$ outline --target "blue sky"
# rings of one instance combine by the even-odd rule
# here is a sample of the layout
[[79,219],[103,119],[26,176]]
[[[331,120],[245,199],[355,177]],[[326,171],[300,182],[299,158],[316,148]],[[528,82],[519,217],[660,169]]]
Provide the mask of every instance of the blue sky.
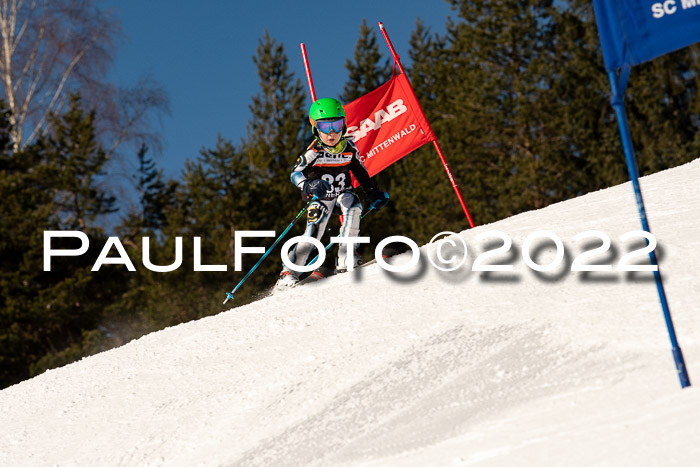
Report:
[[246,125],[250,117],[248,106],[253,95],[259,92],[259,83],[252,57],[265,30],[285,47],[291,69],[307,88],[299,44],[305,42],[317,96],[336,96],[341,93],[347,78],[346,59],[352,57],[362,19],[375,28],[382,53],[389,54],[377,26],[382,21],[404,64],[408,65],[408,43],[418,17],[434,32],[444,33],[447,17],[454,14],[444,0],[357,0],[353,2],[273,1],[236,1],[214,0],[187,1],[167,0],[101,0],[101,6],[112,10],[122,23],[125,40],[119,47],[108,79],[122,86],[134,85],[141,76],[149,76],[161,84],[170,97],[171,115],[163,116],[162,127],[164,146],[162,154],[156,155],[156,160],[169,176],[178,176],[186,159],[195,159],[202,147],[214,147],[218,133],[237,144],[246,134]]

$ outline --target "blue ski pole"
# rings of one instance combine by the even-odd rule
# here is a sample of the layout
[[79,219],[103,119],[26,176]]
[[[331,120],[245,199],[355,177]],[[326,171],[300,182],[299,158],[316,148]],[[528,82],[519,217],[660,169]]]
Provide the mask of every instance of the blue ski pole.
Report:
[[236,286],[231,292],[227,293],[227,296],[223,303],[226,304],[228,300],[234,298],[234,294],[251,274],[255,271],[262,262],[288,232],[302,215],[306,212],[310,203],[318,198],[314,195],[310,201],[306,205],[297,215],[294,219],[280,235],[273,244],[264,254],[257,262],[253,267]]

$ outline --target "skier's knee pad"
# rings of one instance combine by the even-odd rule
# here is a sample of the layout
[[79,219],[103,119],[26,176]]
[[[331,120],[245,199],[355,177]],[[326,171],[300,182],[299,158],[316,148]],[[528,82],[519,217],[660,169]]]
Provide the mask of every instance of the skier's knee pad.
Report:
[[321,203],[312,203],[309,207],[307,211],[307,224],[316,224],[322,220],[327,211],[326,207]]

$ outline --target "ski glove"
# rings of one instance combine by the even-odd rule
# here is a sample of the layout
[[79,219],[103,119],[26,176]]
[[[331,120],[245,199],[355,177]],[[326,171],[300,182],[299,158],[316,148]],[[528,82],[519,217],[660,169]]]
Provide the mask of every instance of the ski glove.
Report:
[[387,205],[389,200],[389,194],[385,192],[381,191],[377,189],[372,189],[366,192],[366,196],[367,200],[372,208],[378,211],[383,207]]
[[315,196],[320,199],[325,198],[331,190],[330,184],[326,181],[322,179],[309,179],[304,181],[302,188],[303,193],[309,198]]

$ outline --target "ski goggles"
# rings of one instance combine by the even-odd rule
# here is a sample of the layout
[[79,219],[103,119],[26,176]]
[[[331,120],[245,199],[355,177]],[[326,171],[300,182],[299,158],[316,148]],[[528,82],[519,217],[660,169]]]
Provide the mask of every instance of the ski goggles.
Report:
[[330,120],[326,120],[316,121],[316,128],[321,132],[328,135],[331,131],[335,131],[337,133],[341,133],[345,125],[345,120],[341,118],[342,119]]

